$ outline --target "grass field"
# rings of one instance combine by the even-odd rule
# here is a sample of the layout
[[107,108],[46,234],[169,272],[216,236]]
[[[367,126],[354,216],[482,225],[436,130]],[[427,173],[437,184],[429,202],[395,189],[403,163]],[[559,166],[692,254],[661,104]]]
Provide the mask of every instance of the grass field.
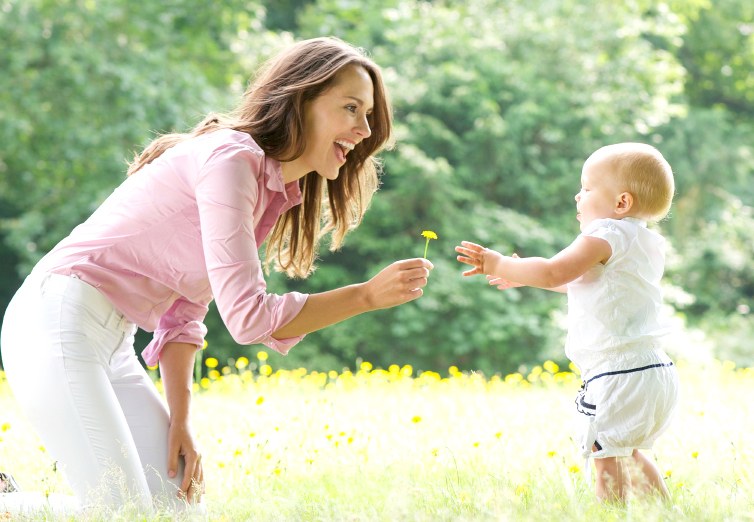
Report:
[[[195,422],[203,448],[209,520],[630,520],[754,520],[754,497],[754,370],[735,369],[731,363],[713,363],[705,367],[680,361],[678,365],[683,389],[682,408],[672,427],[655,446],[656,459],[666,477],[673,503],[634,500],[624,507],[596,505],[569,435],[573,396],[580,384],[576,375],[547,363],[528,374],[486,379],[458,372],[442,376],[428,372],[416,378],[410,368],[393,366],[390,371],[372,370],[367,362],[357,374],[277,372],[265,365],[254,375],[238,370],[213,371],[212,378],[202,382],[195,397]],[[70,492],[53,468],[53,463],[22,416],[5,381],[0,376],[0,467],[14,474],[27,490]],[[90,513],[82,519],[159,520],[125,513]]]

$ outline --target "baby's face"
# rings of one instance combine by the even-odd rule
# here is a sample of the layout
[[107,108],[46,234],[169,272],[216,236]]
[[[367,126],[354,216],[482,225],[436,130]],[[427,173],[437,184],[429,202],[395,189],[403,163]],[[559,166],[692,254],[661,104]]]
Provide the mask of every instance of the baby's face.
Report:
[[623,217],[615,212],[621,192],[614,177],[608,175],[607,167],[604,163],[588,160],[583,167],[581,181],[582,189],[575,197],[578,212],[577,218],[580,222],[580,230],[584,230],[586,226],[596,219],[602,219],[606,218],[619,219]]

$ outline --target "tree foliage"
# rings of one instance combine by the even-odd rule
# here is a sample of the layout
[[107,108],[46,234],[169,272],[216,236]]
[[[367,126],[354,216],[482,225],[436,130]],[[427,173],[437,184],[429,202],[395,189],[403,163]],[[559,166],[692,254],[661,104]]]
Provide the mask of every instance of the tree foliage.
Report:
[[[670,300],[689,322],[725,339],[732,357],[747,359],[743,335],[754,330],[748,309],[754,288],[752,249],[754,78],[754,8],[744,0],[604,3],[596,0],[497,0],[433,1],[292,0],[285,2],[155,2],[112,0],[10,0],[0,12],[2,42],[0,86],[0,206],[5,264],[14,267],[2,280],[6,300],[32,265],[96,207],[124,177],[125,159],[149,141],[155,131],[186,130],[205,112],[229,108],[260,61],[293,39],[332,34],[367,49],[383,70],[394,104],[398,148],[384,154],[383,184],[362,224],[336,253],[323,253],[318,269],[307,281],[287,280],[279,274],[269,277],[270,291],[317,292],[366,280],[391,261],[423,255],[422,230],[434,230],[440,238],[430,244],[428,257],[436,265],[424,296],[414,303],[357,317],[306,337],[286,358],[273,356],[273,365],[325,369],[352,364],[359,357],[383,366],[396,362],[439,371],[452,364],[488,372],[507,371],[546,357],[562,360],[564,296],[533,289],[493,290],[484,279],[463,278],[452,247],[465,239],[521,256],[551,256],[578,235],[574,203],[584,159],[600,146],[623,141],[642,141],[658,146],[674,168],[678,195],[670,218],[659,225],[671,244],[667,276]],[[249,348],[236,346],[213,308],[207,318],[209,351],[221,360],[249,353]]]

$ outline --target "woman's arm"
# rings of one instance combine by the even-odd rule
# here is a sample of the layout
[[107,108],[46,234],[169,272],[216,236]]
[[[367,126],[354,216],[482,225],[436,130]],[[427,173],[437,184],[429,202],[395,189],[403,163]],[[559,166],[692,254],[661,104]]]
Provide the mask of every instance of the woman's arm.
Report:
[[509,257],[470,242],[462,242],[462,246],[455,249],[460,255],[456,258],[461,262],[475,267],[463,273],[464,277],[479,274],[492,275],[502,279],[524,285],[547,289],[555,289],[576,279],[598,264],[606,262],[612,254],[612,250],[608,242],[602,239],[586,236],[579,236],[572,244],[550,259],[537,257],[529,258],[517,258]]
[[429,272],[433,267],[432,263],[425,259],[411,259],[396,262],[385,268],[368,282],[349,286],[326,292],[309,295],[301,311],[287,324],[272,334],[273,338],[280,339],[300,336],[323,328],[362,313],[374,310],[388,308],[416,299],[423,294],[422,288],[426,286]]
[[179,456],[183,455],[185,462],[184,477],[180,487],[182,492],[190,503],[194,499],[198,500],[204,488],[203,468],[201,462],[201,452],[191,424],[191,404],[194,364],[196,348],[194,344],[175,342],[167,342],[160,353],[160,371],[170,414],[170,424],[168,436],[168,473],[171,478],[177,475]]

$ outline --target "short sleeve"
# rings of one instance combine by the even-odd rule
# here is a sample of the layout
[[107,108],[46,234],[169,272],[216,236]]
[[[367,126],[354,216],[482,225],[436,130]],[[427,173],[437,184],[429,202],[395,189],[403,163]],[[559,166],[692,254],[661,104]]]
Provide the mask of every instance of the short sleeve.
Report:
[[611,248],[611,259],[625,252],[627,247],[625,234],[615,225],[615,220],[609,219],[596,219],[589,224],[583,231],[581,236],[588,237],[593,237],[601,239],[607,242]]

